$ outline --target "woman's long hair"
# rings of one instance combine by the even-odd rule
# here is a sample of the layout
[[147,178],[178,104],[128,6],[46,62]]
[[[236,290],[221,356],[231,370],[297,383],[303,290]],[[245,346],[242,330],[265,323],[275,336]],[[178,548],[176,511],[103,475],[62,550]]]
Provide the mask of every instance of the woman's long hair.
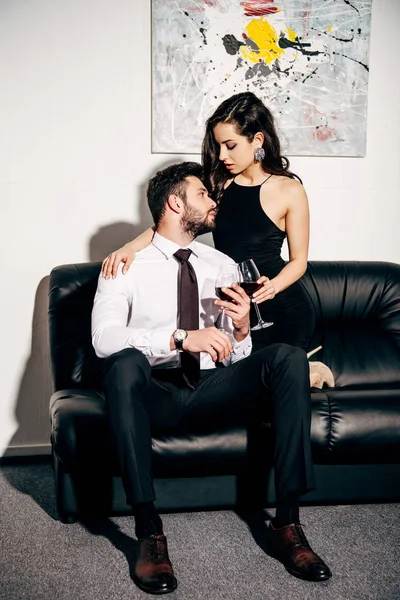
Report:
[[268,173],[294,178],[301,182],[300,178],[289,170],[289,160],[281,155],[280,142],[275,127],[274,119],[271,113],[259,98],[250,92],[243,92],[232,96],[220,104],[213,114],[206,122],[206,131],[202,146],[202,160],[204,171],[205,182],[212,194],[213,199],[217,201],[221,199],[226,181],[232,177],[219,159],[219,146],[214,138],[213,130],[218,123],[230,123],[234,124],[238,134],[245,136],[252,142],[257,132],[262,132],[264,136],[263,147],[265,151],[265,158],[261,161],[263,170]]

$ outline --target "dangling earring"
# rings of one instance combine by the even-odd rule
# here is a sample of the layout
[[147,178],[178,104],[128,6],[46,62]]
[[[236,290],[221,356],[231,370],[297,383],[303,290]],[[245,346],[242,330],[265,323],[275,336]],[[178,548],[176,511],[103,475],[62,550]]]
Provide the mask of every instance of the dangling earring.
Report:
[[254,157],[256,162],[262,161],[265,157],[265,151],[263,147],[259,147],[254,150]]

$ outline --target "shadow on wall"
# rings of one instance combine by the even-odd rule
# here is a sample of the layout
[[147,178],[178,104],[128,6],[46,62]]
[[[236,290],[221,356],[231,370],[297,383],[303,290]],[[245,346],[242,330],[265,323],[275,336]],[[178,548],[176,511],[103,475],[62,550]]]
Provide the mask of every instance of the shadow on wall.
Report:
[[27,361],[15,404],[15,415],[18,425],[18,429],[10,440],[8,449],[5,454],[15,456],[25,454],[25,447],[29,447],[29,455],[44,453],[49,442],[49,398],[52,392],[52,385],[49,356],[48,333],[48,298],[49,276],[45,276],[40,282],[36,292],[32,323],[32,332],[31,353]]
[[109,254],[137,236],[145,230],[153,225],[153,220],[147,205],[146,194],[147,182],[140,187],[140,194],[138,222],[134,224],[125,222],[119,222],[104,226],[98,229],[96,233],[91,237],[89,244],[89,260],[94,262],[103,260]]
[[[32,324],[32,338],[30,355],[26,363],[15,404],[15,417],[19,427],[11,439],[5,452],[5,456],[26,456],[50,454],[49,400],[53,390],[50,362],[48,315],[49,276],[45,276],[40,282],[36,292]],[[101,228],[91,237],[89,245],[89,261],[100,261],[110,252],[118,248],[152,224],[151,216],[146,223],[133,225],[126,222],[114,223]]]
[[[10,441],[5,456],[37,455],[50,453],[49,400],[53,390],[50,364],[48,318],[48,298],[49,276],[45,276],[40,282],[36,292],[32,324],[32,334],[31,353],[27,361],[15,404],[15,413],[18,429]],[[118,222],[101,227],[91,237],[88,250],[88,261],[101,261],[110,253],[135,237],[154,223],[147,205],[146,194],[147,181],[140,186],[140,196],[138,222],[134,224],[123,222]],[[175,159],[166,162],[157,168],[161,169],[179,161]],[[213,244],[208,234],[200,238],[203,243]]]
[[[18,429],[12,437],[5,452],[4,456],[27,456],[49,454],[51,450],[50,443],[49,400],[53,390],[50,362],[48,316],[48,304],[49,276],[45,276],[40,282],[36,292],[32,323],[32,330],[31,353],[26,363],[15,403],[15,415],[18,425]],[[88,254],[88,261],[101,261],[112,251],[118,248],[153,224],[147,205],[145,190],[147,186],[147,181],[140,188],[139,222],[135,224],[124,222],[118,222],[102,227],[92,235],[89,243]]]

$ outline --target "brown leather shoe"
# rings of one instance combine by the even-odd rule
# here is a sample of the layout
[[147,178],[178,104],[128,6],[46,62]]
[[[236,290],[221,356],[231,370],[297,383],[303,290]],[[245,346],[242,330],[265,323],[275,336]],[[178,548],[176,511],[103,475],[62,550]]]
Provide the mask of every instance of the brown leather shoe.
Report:
[[162,533],[145,538],[139,540],[140,547],[139,556],[134,569],[134,581],[141,590],[151,594],[161,594],[173,592],[177,587],[177,581],[174,575],[172,565],[169,559],[166,538]]
[[270,555],[282,562],[288,572],[297,577],[305,580],[317,582],[328,580],[331,576],[331,571],[321,558],[313,551],[308,542],[300,524],[291,524],[284,527],[275,529],[271,521],[267,522],[267,535],[268,551]]

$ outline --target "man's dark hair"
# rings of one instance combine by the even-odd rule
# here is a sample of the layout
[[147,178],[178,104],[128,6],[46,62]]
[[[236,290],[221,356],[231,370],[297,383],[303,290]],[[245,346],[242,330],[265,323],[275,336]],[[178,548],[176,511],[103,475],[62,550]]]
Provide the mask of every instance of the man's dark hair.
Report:
[[150,179],[147,190],[147,195],[148,205],[153,217],[156,228],[165,212],[167,200],[171,194],[177,195],[185,201],[186,199],[186,192],[188,184],[187,177],[194,176],[202,180],[203,176],[203,168],[199,163],[191,162],[183,162],[178,164],[172,165],[162,170],[158,171],[154,177]]

